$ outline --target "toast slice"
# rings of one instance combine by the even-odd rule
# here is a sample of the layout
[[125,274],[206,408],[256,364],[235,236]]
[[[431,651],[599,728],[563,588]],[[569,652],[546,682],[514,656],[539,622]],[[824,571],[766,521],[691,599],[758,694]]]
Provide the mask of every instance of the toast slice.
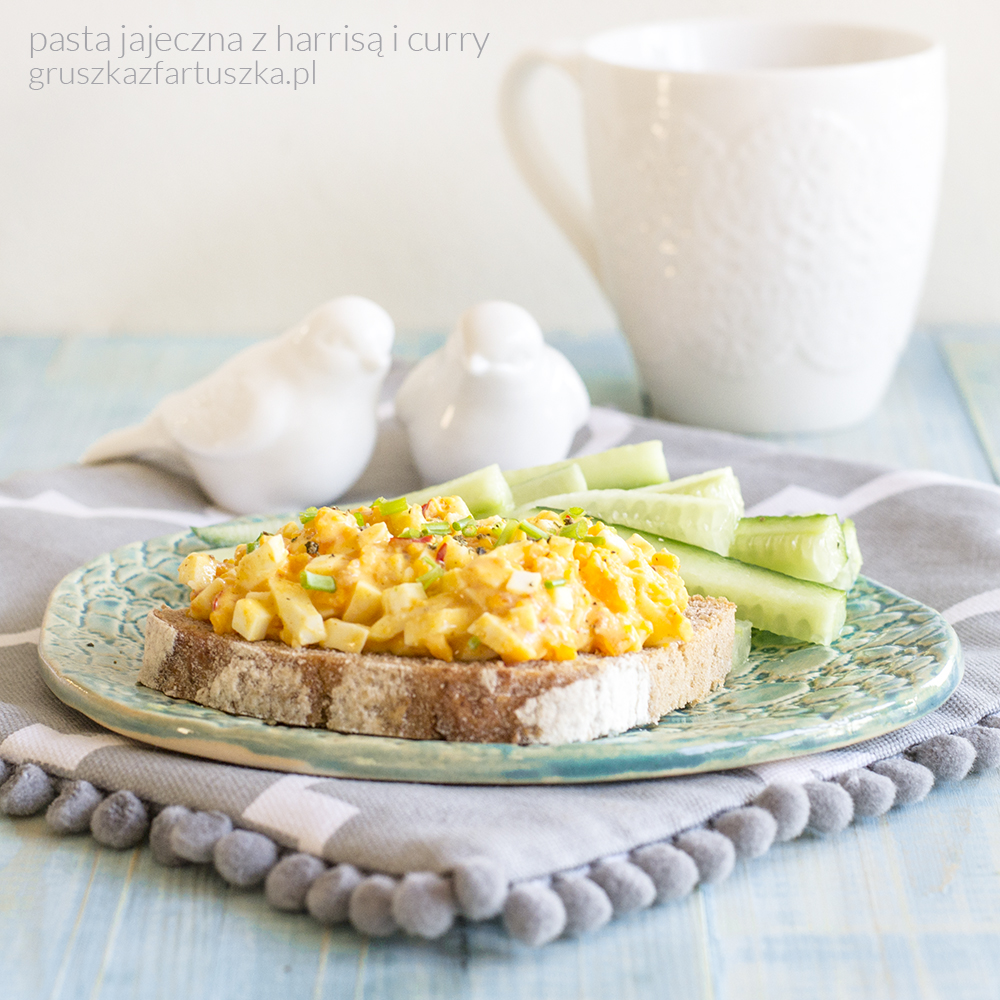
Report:
[[722,682],[731,667],[736,605],[722,599],[691,596],[685,613],[694,627],[691,640],[611,657],[584,653],[569,661],[539,660],[508,665],[499,660],[462,662],[384,654],[355,654],[308,647],[295,648],[270,640],[248,642],[233,636],[216,634],[208,623],[191,618],[185,610],[157,609],[148,614],[144,657],[138,682],[166,694],[230,713],[276,722],[352,733],[419,739],[525,744],[587,741],[653,722],[671,710],[699,701]]

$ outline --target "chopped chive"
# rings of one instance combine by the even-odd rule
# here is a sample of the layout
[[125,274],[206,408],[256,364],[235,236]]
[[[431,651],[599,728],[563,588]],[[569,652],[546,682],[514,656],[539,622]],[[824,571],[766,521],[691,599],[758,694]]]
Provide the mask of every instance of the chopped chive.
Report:
[[300,574],[300,584],[304,589],[331,592],[335,592],[337,588],[336,580],[332,576],[321,574],[313,573],[307,570],[303,570]]
[[417,578],[417,581],[426,589],[435,582],[443,575],[444,571],[443,567],[439,565],[435,565],[423,575]]
[[261,532],[253,542],[247,543],[246,553],[248,554],[255,550],[260,544],[263,537],[265,533]]
[[558,587],[565,586],[567,582],[564,578],[557,578],[553,579],[544,580],[544,587],[547,589],[552,590]]
[[451,527],[445,522],[428,522],[421,526],[425,534],[441,536],[447,535],[451,533]]
[[529,522],[523,520],[518,523],[518,527],[530,538],[534,540],[540,540],[552,537],[550,533]]
[[511,519],[504,522],[504,526],[496,542],[497,546],[503,545],[509,543],[512,539],[519,526],[519,522]]
[[465,537],[475,537],[478,533],[478,525],[475,519],[471,514],[462,519],[452,522],[451,527],[453,532],[460,533]]
[[387,502],[384,498],[379,498],[374,505],[374,506],[383,517],[389,516],[405,512],[408,508],[407,498],[403,496]]
[[298,518],[303,525],[311,521],[316,517],[318,512],[317,508],[314,506],[308,508],[297,516]]
[[602,547],[607,545],[607,542],[605,538],[601,536],[589,535],[583,535],[579,540],[593,545],[597,547]]
[[355,518],[357,523],[360,528],[364,528],[366,526],[364,517],[359,509],[352,512]]

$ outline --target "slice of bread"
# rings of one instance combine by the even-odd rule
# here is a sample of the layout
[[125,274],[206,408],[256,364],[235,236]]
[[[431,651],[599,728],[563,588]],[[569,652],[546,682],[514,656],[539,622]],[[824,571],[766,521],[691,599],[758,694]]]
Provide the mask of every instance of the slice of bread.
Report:
[[421,739],[524,744],[586,741],[656,721],[669,711],[696,702],[721,683],[731,667],[736,606],[726,600],[691,596],[686,613],[693,626],[692,640],[615,656],[582,654],[569,661],[535,661],[506,665],[500,660],[462,662],[381,654],[353,654],[310,647],[294,648],[272,641],[248,642],[232,635],[217,635],[208,623],[190,618],[186,610],[158,609],[149,613],[140,683],[169,695],[230,713],[294,725],[324,728],[341,732]]

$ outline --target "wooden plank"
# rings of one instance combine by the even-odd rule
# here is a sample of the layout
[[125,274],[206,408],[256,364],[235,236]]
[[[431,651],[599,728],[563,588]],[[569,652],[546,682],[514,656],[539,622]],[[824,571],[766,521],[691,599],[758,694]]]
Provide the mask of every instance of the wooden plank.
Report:
[[[927,800],[878,820],[863,820],[841,835],[777,846],[763,858],[740,865],[730,880],[675,903],[627,917],[588,937],[531,951],[508,939],[496,923],[456,928],[440,941],[367,941],[346,927],[326,931],[303,916],[275,913],[257,892],[236,893],[206,868],[163,869],[148,853],[101,850],[89,837],[56,838],[40,819],[0,821],[0,993],[4,1000],[161,998],[269,1000],[277,995],[378,1000],[467,997],[477,1000],[686,997],[742,999],[936,997],[971,1000],[993,995],[1000,977],[1000,776],[994,773],[935,789]],[[0,468],[11,460],[48,465],[67,460],[102,430],[138,419],[165,391],[187,384],[247,341],[213,342],[130,338],[69,342],[58,352],[56,343],[0,337],[0,373],[16,393],[0,392]],[[791,439],[791,443],[824,452],[900,465],[926,465],[985,479],[993,474],[964,406],[1000,383],[974,351],[953,364],[950,344],[980,341],[954,330],[940,337],[956,380],[952,380],[931,335],[916,336],[881,413],[853,431]],[[599,342],[573,357],[589,377],[604,365]],[[624,378],[621,357],[606,364],[614,380]]]
[[995,480],[1000,483],[1000,329],[994,328],[972,331],[965,328],[941,330],[940,337],[941,348],[966,408],[988,458]]
[[[77,460],[85,447],[107,431],[140,421],[166,393],[186,386],[211,371],[239,349],[252,342],[248,338],[136,337],[96,337],[64,339],[50,354],[39,378],[35,377],[30,392],[24,393],[9,421],[17,434],[0,449],[0,478],[17,470],[42,469]],[[30,338],[0,338],[0,367],[30,344]]]

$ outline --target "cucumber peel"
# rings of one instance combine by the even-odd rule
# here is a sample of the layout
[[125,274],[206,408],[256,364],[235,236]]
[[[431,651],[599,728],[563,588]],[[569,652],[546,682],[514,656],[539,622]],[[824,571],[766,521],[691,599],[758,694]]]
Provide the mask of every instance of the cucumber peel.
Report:
[[727,554],[739,521],[739,510],[726,500],[682,494],[661,493],[643,490],[608,489],[558,495],[537,499],[533,506],[557,510],[579,507],[595,518],[664,537],[673,538],[723,555]]
[[643,488],[647,492],[677,493],[726,500],[739,509],[739,517],[743,516],[744,505],[739,482],[731,467],[724,467]]
[[842,524],[847,554],[847,561],[840,573],[830,585],[846,591],[852,587],[859,574],[863,561],[858,541],[856,527],[852,519],[846,519]]
[[449,481],[407,494],[406,499],[411,504],[421,504],[437,496],[459,496],[464,500],[473,516],[483,518],[498,514],[506,514],[513,510],[514,502],[510,487],[498,465],[494,464]]
[[[795,578],[758,566],[754,566],[696,547],[643,532],[638,533],[656,548],[676,555],[680,564],[679,571],[689,593],[726,598],[737,605],[737,617],[750,621],[753,627],[810,643],[829,644],[841,633],[846,617],[846,592],[828,586]],[[621,533],[627,537],[629,532],[623,529]]]
[[193,533],[211,549],[222,548],[230,548],[240,544],[247,544],[256,540],[261,533],[276,534],[290,521],[295,520],[295,513],[285,516],[267,517],[252,521],[243,519],[211,525],[192,528]]
[[512,487],[557,471],[575,463],[581,468],[588,489],[632,489],[666,482],[669,478],[661,440],[655,439],[646,442],[621,446],[593,454],[539,466],[507,471],[503,475]]
[[844,530],[835,514],[815,514],[803,516],[761,516],[741,519],[729,555],[744,562],[774,570],[801,579],[831,585],[844,569],[848,559]]
[[585,491],[587,487],[586,479],[580,467],[575,461],[568,465],[543,475],[512,486],[511,490],[515,506],[520,507],[540,498],[557,494]]

